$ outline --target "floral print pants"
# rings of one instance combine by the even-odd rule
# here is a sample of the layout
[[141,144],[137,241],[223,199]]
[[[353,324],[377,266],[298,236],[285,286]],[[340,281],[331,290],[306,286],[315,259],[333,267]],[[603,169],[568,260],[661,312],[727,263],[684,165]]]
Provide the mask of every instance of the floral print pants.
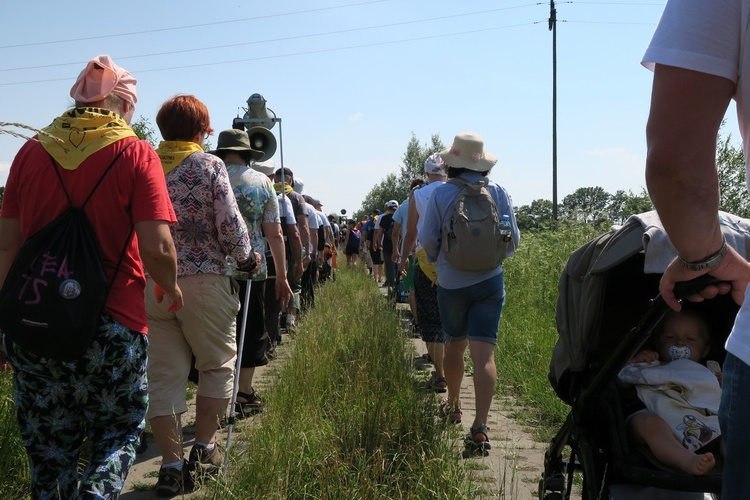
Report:
[[[104,499],[117,498],[135,458],[135,445],[144,427],[148,401],[146,367],[147,337],[105,317],[98,336],[82,358],[72,361],[60,361],[35,355],[17,346],[2,335],[3,349],[14,370],[14,396],[20,430],[30,462],[32,499]],[[82,449],[91,451],[84,456],[86,466],[79,484],[78,467]]]

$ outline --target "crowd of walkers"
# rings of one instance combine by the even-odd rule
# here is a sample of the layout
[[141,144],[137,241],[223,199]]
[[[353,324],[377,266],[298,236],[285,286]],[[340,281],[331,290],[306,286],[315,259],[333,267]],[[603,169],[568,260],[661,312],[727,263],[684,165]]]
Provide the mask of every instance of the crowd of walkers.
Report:
[[[11,165],[0,221],[0,280],[5,278],[22,244],[69,206],[82,207],[100,247],[109,287],[97,334],[85,353],[73,360],[47,357],[1,334],[0,369],[13,369],[15,402],[21,434],[30,461],[32,498],[117,498],[135,458],[140,436],[148,420],[162,459],[155,493],[172,497],[191,490],[204,475],[219,473],[225,457],[215,435],[228,415],[242,418],[262,410],[265,403],[252,384],[255,368],[272,360],[284,332],[293,333],[304,311],[314,306],[316,287],[335,276],[340,227],[322,212],[322,201],[304,193],[304,188],[289,168],[276,168],[272,160],[260,161],[266,153],[252,149],[247,132],[233,128],[219,132],[216,149],[204,152],[203,144],[214,133],[206,106],[193,95],[178,95],[164,102],[155,118],[163,140],[155,150],[129,128],[137,103],[136,79],[107,56],[99,56],[88,63],[69,92],[76,105],[22,147]],[[186,458],[183,453],[182,415],[187,411],[186,384],[190,378],[196,382],[195,440]],[[79,475],[78,460],[84,440],[92,449],[84,474]]]
[[[155,119],[163,140],[155,150],[129,127],[137,103],[136,80],[108,56],[99,56],[88,63],[69,92],[76,104],[20,150],[11,166],[0,221],[0,279],[4,280],[22,244],[69,206],[82,206],[100,246],[109,286],[97,334],[85,353],[70,361],[42,354],[1,334],[0,367],[13,370],[18,422],[30,463],[33,498],[115,498],[136,456],[136,447],[147,420],[162,458],[155,493],[171,497],[191,490],[204,475],[219,473],[226,457],[215,436],[226,416],[242,418],[262,410],[265,402],[252,383],[256,368],[272,361],[284,332],[295,332],[302,313],[313,307],[319,284],[336,277],[337,255],[342,247],[351,267],[360,254],[376,282],[394,289],[399,282],[413,283],[414,330],[425,340],[436,373],[430,387],[447,396],[440,406],[441,414],[455,423],[461,420],[460,393],[464,350],[469,346],[475,369],[477,416],[468,439],[484,449],[490,448],[485,425],[495,381],[493,354],[504,297],[502,265],[481,273],[458,270],[444,258],[440,233],[459,187],[445,178],[486,183],[498,210],[513,222],[513,241],[506,254],[511,256],[519,240],[508,192],[485,177],[495,162],[477,134],[458,134],[451,148],[425,161],[425,181],[415,180],[408,200],[391,200],[358,225],[352,219],[341,229],[335,216],[325,216],[322,200],[304,192],[304,186],[291,169],[264,159],[264,152],[253,149],[246,131],[233,128],[219,132],[215,150],[204,151],[205,140],[214,133],[206,106],[193,95],[177,95],[162,104]],[[195,440],[186,458],[183,452],[182,415],[187,411],[186,383],[196,382]],[[78,459],[84,439],[92,448],[87,468],[79,478]]]

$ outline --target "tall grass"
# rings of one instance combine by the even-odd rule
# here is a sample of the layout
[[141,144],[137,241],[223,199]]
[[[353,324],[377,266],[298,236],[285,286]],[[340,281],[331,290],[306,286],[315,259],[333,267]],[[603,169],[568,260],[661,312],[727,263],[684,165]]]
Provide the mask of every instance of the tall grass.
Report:
[[242,493],[242,497],[287,498],[475,498],[477,492],[467,480],[466,475],[435,417],[436,399],[415,381],[406,339],[396,315],[363,272],[340,270],[335,284],[325,285],[316,295],[316,306],[305,318],[296,336],[293,355],[280,367],[279,382],[267,395],[267,409],[260,428],[243,430],[232,454],[235,460],[226,484],[216,487],[216,497],[223,498],[221,489]]
[[547,378],[551,352],[558,338],[555,315],[558,294],[557,285],[563,269],[571,253],[588,241],[601,234],[603,230],[582,224],[574,224],[557,230],[523,234],[520,247],[516,254],[504,262],[506,294],[506,302],[501,323],[496,358],[498,370],[498,391],[512,391],[523,408],[525,422],[537,428],[539,437],[547,440],[562,422],[570,408],[557,398]]
[[29,484],[29,471],[27,457],[20,436],[16,419],[15,408],[12,396],[12,374],[8,372],[0,372],[0,498],[16,499],[28,497],[30,493]]

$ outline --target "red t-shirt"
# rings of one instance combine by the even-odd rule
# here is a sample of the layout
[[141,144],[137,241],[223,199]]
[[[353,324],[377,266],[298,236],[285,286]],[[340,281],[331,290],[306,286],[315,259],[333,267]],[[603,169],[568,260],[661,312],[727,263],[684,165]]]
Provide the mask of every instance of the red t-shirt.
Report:
[[[96,233],[103,252],[106,271],[111,280],[133,223],[147,221],[163,221],[174,223],[176,219],[168,193],[160,160],[150,145],[134,137],[121,140],[92,154],[74,171],[65,170],[57,166],[74,206],[81,206],[105,170],[116,156],[128,143],[135,142],[121,156],[106,176],[86,206],[85,211]],[[42,228],[69,206],[59,180],[54,171],[51,157],[37,141],[28,141],[17,154],[12,163],[4,194],[0,217],[19,219],[24,240]],[[147,333],[147,325],[144,299],[145,277],[138,249],[137,236],[133,232],[133,238],[128,247],[106,301],[105,311],[117,321],[135,331]]]

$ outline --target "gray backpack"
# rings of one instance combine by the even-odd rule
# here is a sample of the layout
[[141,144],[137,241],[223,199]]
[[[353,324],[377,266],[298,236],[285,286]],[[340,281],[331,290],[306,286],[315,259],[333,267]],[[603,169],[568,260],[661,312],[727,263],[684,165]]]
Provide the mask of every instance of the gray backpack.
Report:
[[441,248],[447,262],[458,269],[466,271],[487,271],[497,268],[505,258],[509,242],[511,238],[509,228],[505,229],[501,228],[501,218],[495,203],[487,187],[487,178],[483,179],[474,184],[460,178],[453,178],[447,182],[457,185],[460,189],[454,200],[450,209],[450,214],[442,230]]

